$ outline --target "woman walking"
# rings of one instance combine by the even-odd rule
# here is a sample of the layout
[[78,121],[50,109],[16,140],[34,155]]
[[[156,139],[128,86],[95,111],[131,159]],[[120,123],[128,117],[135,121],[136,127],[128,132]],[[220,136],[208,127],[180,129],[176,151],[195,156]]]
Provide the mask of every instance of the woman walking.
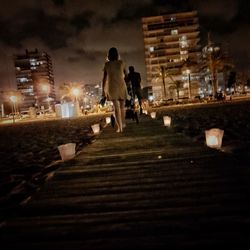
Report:
[[122,132],[125,125],[125,101],[127,97],[127,89],[126,85],[125,80],[127,76],[127,73],[125,65],[121,59],[120,61],[118,52],[116,48],[113,47],[109,49],[108,56],[108,60],[105,64],[104,67],[103,82],[102,80],[103,95],[109,100],[113,102],[114,109],[115,113],[117,132]]

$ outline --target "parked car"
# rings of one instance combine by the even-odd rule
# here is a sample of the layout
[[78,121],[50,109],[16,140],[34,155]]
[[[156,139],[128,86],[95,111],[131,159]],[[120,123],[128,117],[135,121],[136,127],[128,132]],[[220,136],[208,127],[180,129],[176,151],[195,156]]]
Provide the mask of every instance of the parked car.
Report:
[[10,118],[15,117],[16,118],[20,118],[21,116],[19,112],[11,112],[13,113],[9,113],[8,117]]
[[29,118],[30,116],[30,112],[28,111],[21,111],[20,114],[22,118]]

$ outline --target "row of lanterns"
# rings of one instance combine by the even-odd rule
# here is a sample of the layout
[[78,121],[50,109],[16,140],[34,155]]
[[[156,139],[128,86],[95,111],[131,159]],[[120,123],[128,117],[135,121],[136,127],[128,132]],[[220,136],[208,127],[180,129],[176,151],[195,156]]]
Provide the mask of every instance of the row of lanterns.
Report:
[[[69,143],[65,144],[58,146],[58,148],[62,161],[65,161],[73,159],[75,157],[75,153],[76,143]],[[94,134],[99,134],[100,132],[100,124],[98,123],[91,125],[91,128]],[[107,125],[111,123],[111,117],[106,117],[106,119],[105,120]]]
[[[91,125],[92,130],[94,134],[99,134],[100,132],[100,124],[98,123],[99,124],[95,124]],[[106,123],[107,125],[111,123],[111,116],[110,118],[109,116],[105,118]]]
[[[213,128],[209,130],[205,130],[206,144],[209,147],[213,148],[220,149],[222,144],[222,139],[225,131],[217,128]],[[58,147],[62,160],[65,161],[74,158],[75,154],[75,150],[76,144],[74,143],[68,143],[58,146]],[[163,116],[163,120],[164,126],[169,127],[171,126],[171,117],[169,116]],[[98,123],[96,124],[91,125],[91,128],[94,134],[99,134],[100,132],[100,124]],[[107,125],[111,123],[111,117],[106,117],[105,119]],[[150,115],[152,119],[156,119],[156,112],[151,112]],[[144,111],[144,115],[148,113]]]
[[[213,148],[220,149],[222,145],[222,141],[224,133],[224,130],[222,130],[218,128],[213,128],[209,130],[205,130],[206,145],[211,148]],[[164,126],[169,127],[170,127],[171,123],[171,117],[169,116],[163,116],[163,118]],[[156,112],[151,112],[150,115],[152,119],[155,119],[156,117]]]
[[[98,123],[99,124],[95,124],[91,125],[92,130],[94,134],[99,134],[100,132],[100,124]],[[105,118],[106,124],[107,125],[111,123],[111,117],[109,116]]]
[[[169,116],[163,116],[163,118],[164,126],[169,127],[170,127],[171,123],[171,117]],[[155,119],[156,117],[156,112],[151,112],[150,115],[152,119]]]

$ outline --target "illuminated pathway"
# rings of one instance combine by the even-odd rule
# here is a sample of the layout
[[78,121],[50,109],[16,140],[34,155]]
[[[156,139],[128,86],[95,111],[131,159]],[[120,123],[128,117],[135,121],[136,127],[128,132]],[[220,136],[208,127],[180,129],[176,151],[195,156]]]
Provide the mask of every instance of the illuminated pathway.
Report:
[[250,247],[250,177],[250,171],[246,167],[240,166],[227,154],[207,148],[203,143],[195,142],[164,127],[160,120],[153,120],[148,117],[142,117],[138,125],[131,121],[123,134],[115,133],[111,127],[107,126],[92,145],[86,146],[74,160],[65,163],[57,170],[55,174],[27,204],[16,218],[9,221],[6,226],[1,228],[1,239],[2,245],[6,244],[6,249],[132,249],[217,249],[221,247],[228,247],[232,249],[246,249]]

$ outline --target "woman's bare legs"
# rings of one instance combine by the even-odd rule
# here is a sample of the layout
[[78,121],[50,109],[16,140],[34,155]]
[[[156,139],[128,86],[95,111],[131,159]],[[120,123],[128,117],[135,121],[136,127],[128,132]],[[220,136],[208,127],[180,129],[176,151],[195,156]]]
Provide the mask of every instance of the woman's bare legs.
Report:
[[125,123],[125,101],[123,100],[118,101],[120,102],[121,117],[122,125],[122,129],[125,128],[126,124]]
[[125,113],[124,100],[113,100],[114,109],[115,113],[117,129],[117,132],[122,132],[124,127],[125,127]]
[[117,132],[122,132],[122,124],[121,113],[119,100],[113,100],[113,102],[115,114],[117,128]]

